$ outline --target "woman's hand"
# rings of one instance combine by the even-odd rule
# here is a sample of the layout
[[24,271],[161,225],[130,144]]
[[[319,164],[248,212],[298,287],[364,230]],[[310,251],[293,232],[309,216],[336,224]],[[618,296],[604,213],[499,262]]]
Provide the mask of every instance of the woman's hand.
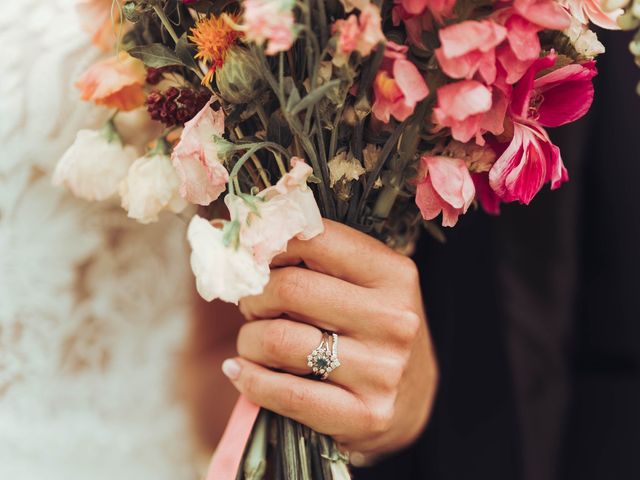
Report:
[[[307,425],[315,430],[332,436],[347,449],[364,453],[381,453],[399,449],[413,442],[424,428],[431,410],[437,381],[437,370],[424,313],[417,269],[411,260],[394,252],[377,240],[339,223],[325,221],[325,233],[309,241],[294,240],[289,243],[288,252],[275,258],[270,281],[263,294],[245,299],[240,304],[241,313],[250,321],[240,329],[237,345],[240,358],[224,361],[223,370],[240,392],[259,405]],[[306,358],[322,340],[322,329],[338,333],[340,366],[331,373],[326,381],[302,377],[311,373]]]

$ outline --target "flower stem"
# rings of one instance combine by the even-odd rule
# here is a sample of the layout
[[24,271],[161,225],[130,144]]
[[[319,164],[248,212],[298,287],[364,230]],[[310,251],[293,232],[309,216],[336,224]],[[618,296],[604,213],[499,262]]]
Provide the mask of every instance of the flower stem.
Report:
[[178,43],[179,39],[171,23],[165,13],[163,9],[158,5],[154,5],[153,8],[158,17],[165,28],[176,44]]

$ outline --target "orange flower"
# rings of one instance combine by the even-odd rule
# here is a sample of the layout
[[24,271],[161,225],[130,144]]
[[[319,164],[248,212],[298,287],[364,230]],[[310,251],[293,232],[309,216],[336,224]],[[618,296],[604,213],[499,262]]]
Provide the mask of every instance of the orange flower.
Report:
[[113,0],[79,0],[76,7],[81,24],[84,30],[92,35],[91,42],[104,51],[111,50],[115,45],[121,26],[120,11],[118,7],[114,4]]
[[188,37],[197,47],[198,51],[195,58],[204,61],[210,69],[203,80],[202,84],[207,84],[211,82],[216,69],[222,65],[229,49],[242,34],[233,28],[232,24],[235,24],[237,17],[229,14],[226,20],[224,16],[218,17],[212,15],[202,19],[191,30],[192,35]]
[[87,101],[92,101],[96,104],[125,111],[132,110],[143,105],[145,101],[145,94],[143,88],[146,76],[146,70],[143,63],[139,60],[134,58],[125,52],[121,52],[116,56],[100,61],[93,65],[81,76],[76,85],[81,91],[81,99]]

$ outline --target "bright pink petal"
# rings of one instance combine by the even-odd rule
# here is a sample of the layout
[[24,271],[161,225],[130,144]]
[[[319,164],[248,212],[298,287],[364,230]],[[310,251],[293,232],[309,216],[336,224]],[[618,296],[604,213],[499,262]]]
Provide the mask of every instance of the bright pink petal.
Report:
[[500,214],[500,199],[491,188],[489,184],[488,172],[481,173],[476,173],[472,174],[472,180],[473,180],[476,192],[476,196],[480,204],[485,212],[491,215],[496,215]]

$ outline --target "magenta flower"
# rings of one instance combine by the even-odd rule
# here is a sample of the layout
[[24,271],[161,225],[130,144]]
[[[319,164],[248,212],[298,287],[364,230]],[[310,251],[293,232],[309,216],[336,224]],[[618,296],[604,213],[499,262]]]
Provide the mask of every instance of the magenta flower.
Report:
[[573,64],[562,67],[536,79],[538,73],[554,65],[556,58],[555,52],[536,61],[514,87],[509,112],[513,122],[513,139],[491,169],[489,177],[491,187],[503,201],[518,201],[527,205],[539,191],[545,183],[550,182],[552,190],[556,188],[569,179],[561,158],[559,149],[552,143],[543,126],[554,127],[575,121],[584,115],[590,107],[594,93],[591,79],[596,75],[595,63]]
[[464,161],[460,159],[442,156],[432,156],[426,155],[421,158],[421,177],[417,185],[416,202],[424,219],[430,220],[443,213],[442,226],[453,226],[457,223],[459,215],[466,213],[474,198],[475,194],[474,184]]
[[386,45],[383,62],[375,77],[373,86],[374,92],[374,103],[372,107],[372,112],[375,117],[385,123],[389,122],[391,116],[402,122],[412,114],[417,103],[428,96],[429,90],[423,77],[415,65],[406,58],[407,46],[402,46],[390,41]]

